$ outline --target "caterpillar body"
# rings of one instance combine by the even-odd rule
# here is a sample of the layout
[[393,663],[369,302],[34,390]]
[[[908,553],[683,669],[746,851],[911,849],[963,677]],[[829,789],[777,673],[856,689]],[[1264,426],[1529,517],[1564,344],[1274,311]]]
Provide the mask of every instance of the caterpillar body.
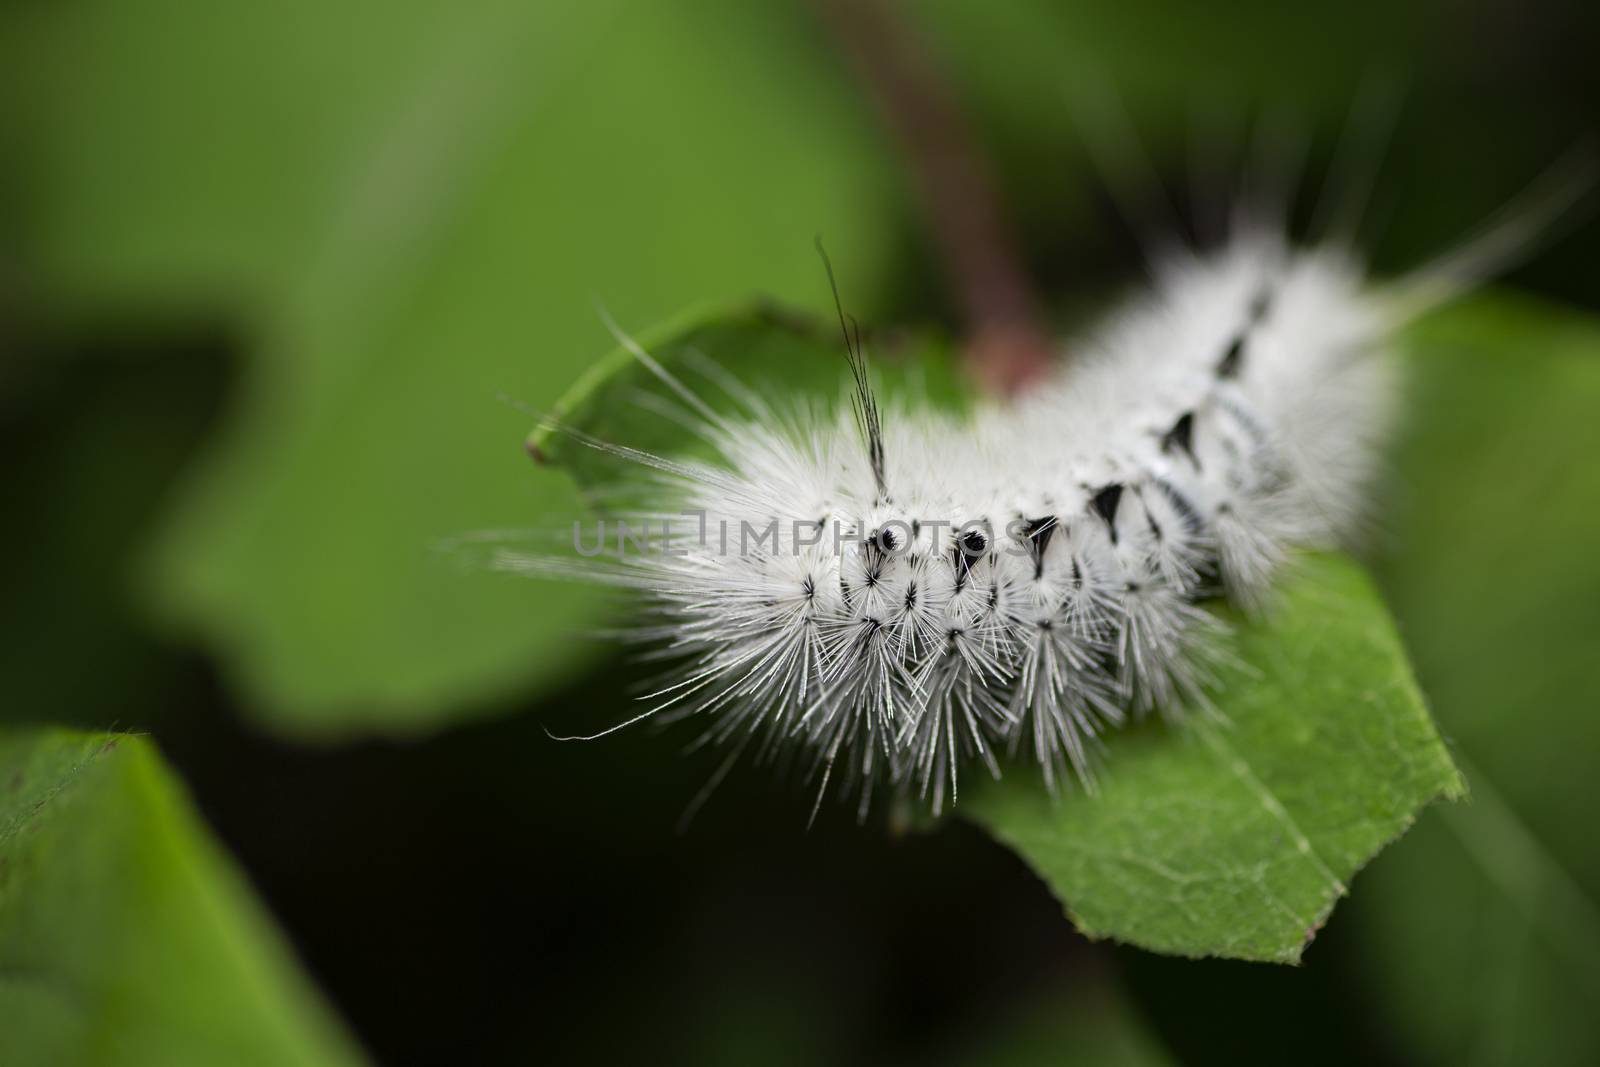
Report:
[[[853,404],[839,412],[772,402],[705,366],[741,410],[720,413],[619,330],[618,339],[677,395],[717,460],[684,461],[575,436],[643,466],[652,504],[635,518],[677,528],[661,551],[617,554],[589,576],[637,591],[649,620],[634,631],[680,664],[638,717],[703,719],[708,740],[767,757],[798,757],[816,778],[818,802],[832,780],[859,792],[861,814],[879,784],[922,798],[936,814],[955,799],[959,772],[973,763],[999,775],[998,751],[1019,754],[1038,766],[1051,789],[1072,777],[1092,787],[1097,739],[1130,718],[1208,709],[1215,667],[1227,655],[1226,628],[1202,602],[1223,596],[1250,613],[1269,609],[1272,584],[1297,550],[1337,545],[1356,526],[1394,407],[1396,363],[1387,356],[1394,331],[1418,312],[1463,290],[1542,224],[1529,210],[1392,285],[1372,285],[1347,245],[1300,249],[1267,227],[1245,225],[1220,251],[1172,253],[1153,268],[1151,287],[1074,345],[1054,376],[1013,401],[987,401],[967,416],[879,405],[853,324],[840,315],[853,381]],[[1541,196],[1543,216],[1566,205],[1565,197]]]

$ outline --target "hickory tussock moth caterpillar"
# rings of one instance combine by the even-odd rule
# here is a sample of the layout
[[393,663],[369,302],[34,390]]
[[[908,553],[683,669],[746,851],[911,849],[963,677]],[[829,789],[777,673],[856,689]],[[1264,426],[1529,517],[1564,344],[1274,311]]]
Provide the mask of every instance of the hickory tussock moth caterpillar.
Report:
[[753,394],[720,375],[740,410],[721,412],[619,329],[616,338],[683,403],[679,415],[715,448],[715,461],[658,456],[568,431],[585,444],[638,465],[650,503],[630,516],[634,527],[661,531],[655,551],[614,551],[584,573],[637,593],[647,618],[635,635],[665,648],[681,665],[635,718],[701,718],[710,740],[803,757],[822,791],[841,776],[865,804],[878,783],[922,796],[936,813],[954,798],[960,770],[973,762],[998,775],[997,748],[1035,762],[1052,789],[1068,774],[1088,782],[1095,739],[1132,718],[1206,707],[1212,666],[1226,647],[1221,625],[1201,602],[1217,595],[1257,612],[1293,551],[1337,545],[1352,529],[1392,415],[1395,381],[1388,343],[1397,327],[1475,282],[1570,203],[1579,185],[1567,174],[1487,233],[1397,282],[1372,284],[1348,246],[1296,247],[1272,227],[1244,220],[1218,252],[1177,251],[1156,262],[1152,286],[1079,342],[1056,375],[1016,400],[982,402],[969,418],[880,404],[857,327],[839,310],[853,402],[838,415]]

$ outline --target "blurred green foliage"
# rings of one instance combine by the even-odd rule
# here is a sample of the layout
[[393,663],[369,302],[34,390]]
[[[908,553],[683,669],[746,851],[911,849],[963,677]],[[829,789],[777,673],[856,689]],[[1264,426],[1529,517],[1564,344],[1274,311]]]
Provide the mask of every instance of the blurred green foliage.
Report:
[[1600,645],[1600,388],[1600,323],[1566,309],[1526,299],[1481,300],[1430,321],[1418,330],[1406,423],[1387,500],[1390,524],[1381,573],[1424,686],[1465,765],[1474,796],[1471,805],[1427,817],[1417,833],[1373,870],[1370,899],[1358,907],[1374,946],[1373,980],[1419,1052],[1442,1061],[1581,1063],[1600,1059],[1600,839],[1592,823],[1594,770],[1600,739],[1595,669]]
[[957,1044],[946,1057],[934,1057],[931,1062],[958,1067],[1036,1067],[1041,1064],[1092,1067],[1162,1067],[1176,1062],[1149,1032],[1146,1022],[1122,1000],[1107,982],[1078,987],[1066,986],[1051,989],[1049,997],[1032,1004],[1019,1005],[985,1040]]
[[817,31],[786,6],[589,4],[387,5],[234,11],[179,2],[41,7],[12,14],[7,93],[31,101],[18,139],[29,151],[23,243],[34,278],[50,302],[181,305],[229,316],[252,357],[226,427],[161,534],[146,583],[153,607],[215,646],[251,705],[279,729],[317,736],[413,731],[481,712],[535,680],[590,661],[571,635],[595,621],[593,592],[568,586],[539,591],[442,565],[429,546],[461,531],[519,525],[578,511],[564,479],[531,471],[518,443],[527,418],[498,401],[499,393],[546,408],[605,344],[592,304],[599,297],[624,324],[646,324],[694,301],[753,288],[815,302],[824,299],[810,238],[823,228],[864,312],[884,263],[885,155],[842,83],[817,61]]
[[335,1065],[361,1062],[358,1052],[293,965],[277,933],[193,812],[150,742],[144,738],[42,729],[0,734],[0,1060],[40,1067],[86,1064],[145,1065]]

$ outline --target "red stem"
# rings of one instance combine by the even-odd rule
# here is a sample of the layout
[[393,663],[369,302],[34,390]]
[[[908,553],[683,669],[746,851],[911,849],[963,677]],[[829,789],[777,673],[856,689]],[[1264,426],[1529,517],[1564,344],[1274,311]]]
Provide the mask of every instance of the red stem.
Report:
[[1003,209],[993,176],[966,120],[932,56],[894,0],[814,0],[895,139],[912,180],[947,281],[959,303],[968,333],[964,354],[969,367],[985,386],[1006,395],[1045,375],[1054,350],[1034,290],[1024,270],[1016,233]]

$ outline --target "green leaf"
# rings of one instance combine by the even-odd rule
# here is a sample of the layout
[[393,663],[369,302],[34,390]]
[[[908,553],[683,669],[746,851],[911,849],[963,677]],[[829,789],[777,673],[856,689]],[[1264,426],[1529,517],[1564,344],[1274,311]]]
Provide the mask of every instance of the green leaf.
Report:
[[28,223],[18,268],[61,315],[126,308],[212,316],[231,327],[249,361],[224,436],[183,487],[148,564],[143,597],[162,619],[217,651],[228,680],[272,729],[313,738],[424,731],[509,707],[509,697],[581,672],[597,651],[579,636],[599,617],[595,591],[566,582],[541,586],[451,566],[432,546],[468,531],[557,524],[583,513],[567,478],[534,468],[520,448],[527,418],[496,398],[502,393],[544,411],[609,342],[593,306],[596,297],[633,330],[692,302],[762,290],[826,307],[827,291],[811,242],[824,233],[854,306],[872,308],[900,222],[886,149],[807,11],[787,5],[713,3],[310,3],[225,11],[202,0],[90,0],[74,5],[8,5],[0,18],[0,91],[33,104],[0,121],[0,151],[29,161],[15,206]]
[[0,531],[0,677],[6,680],[0,723],[30,722],[104,729],[113,716],[120,725],[148,729],[182,715],[188,703],[177,692],[181,671],[147,627],[128,586],[128,571],[138,538],[150,528],[171,485],[202,436],[222,389],[224,373],[188,340],[164,337],[165,349],[148,342],[86,352],[19,352],[10,367],[26,383],[31,369],[41,381],[0,417],[0,435],[5,436],[8,521]]
[[361,1062],[361,1055],[299,972],[287,948],[232,864],[215,844],[148,739],[131,736],[41,730],[0,733],[0,1061],[35,1065],[338,1064]]
[[1054,891],[1082,932],[1168,953],[1296,963],[1360,867],[1411,824],[1418,809],[1436,797],[1461,796],[1463,785],[1421,701],[1395,630],[1367,577],[1353,562],[1319,555],[1299,562],[1269,623],[1248,622],[1229,612],[1239,664],[1226,670],[1214,697],[1226,724],[1193,715],[1181,730],[1154,724],[1110,735],[1096,796],[1073,793],[1052,801],[1034,776],[1014,771],[1001,782],[963,790],[959,811],[1020,852]]
[[1600,847],[1591,821],[1595,752],[1600,750],[1600,718],[1595,715],[1596,636],[1600,631],[1600,418],[1600,321],[1558,306],[1493,294],[1452,309],[1421,324],[1410,339],[1412,378],[1403,434],[1395,451],[1389,546],[1379,571],[1441,725],[1462,754],[1475,801],[1424,819],[1407,847],[1377,863],[1354,915],[1362,930],[1380,1008],[1414,1055],[1438,1062],[1584,1064],[1600,1061]]
[[[635,342],[715,410],[738,410],[738,397],[730,395],[720,378],[731,376],[735,388],[778,403],[797,398],[827,401],[845,397],[848,379],[843,342],[836,322],[766,300],[693,309],[640,336]],[[530,453],[565,470],[586,490],[617,481],[619,474],[636,474],[636,468],[568,438],[558,427],[574,428],[596,439],[667,456],[712,458],[712,449],[682,423],[649,410],[647,397],[684,407],[682,401],[623,346],[618,346],[579,378],[552,409],[555,424],[536,428],[527,439]],[[873,376],[888,401],[919,407],[963,408],[967,399],[948,344],[930,332],[902,332],[868,338]]]

